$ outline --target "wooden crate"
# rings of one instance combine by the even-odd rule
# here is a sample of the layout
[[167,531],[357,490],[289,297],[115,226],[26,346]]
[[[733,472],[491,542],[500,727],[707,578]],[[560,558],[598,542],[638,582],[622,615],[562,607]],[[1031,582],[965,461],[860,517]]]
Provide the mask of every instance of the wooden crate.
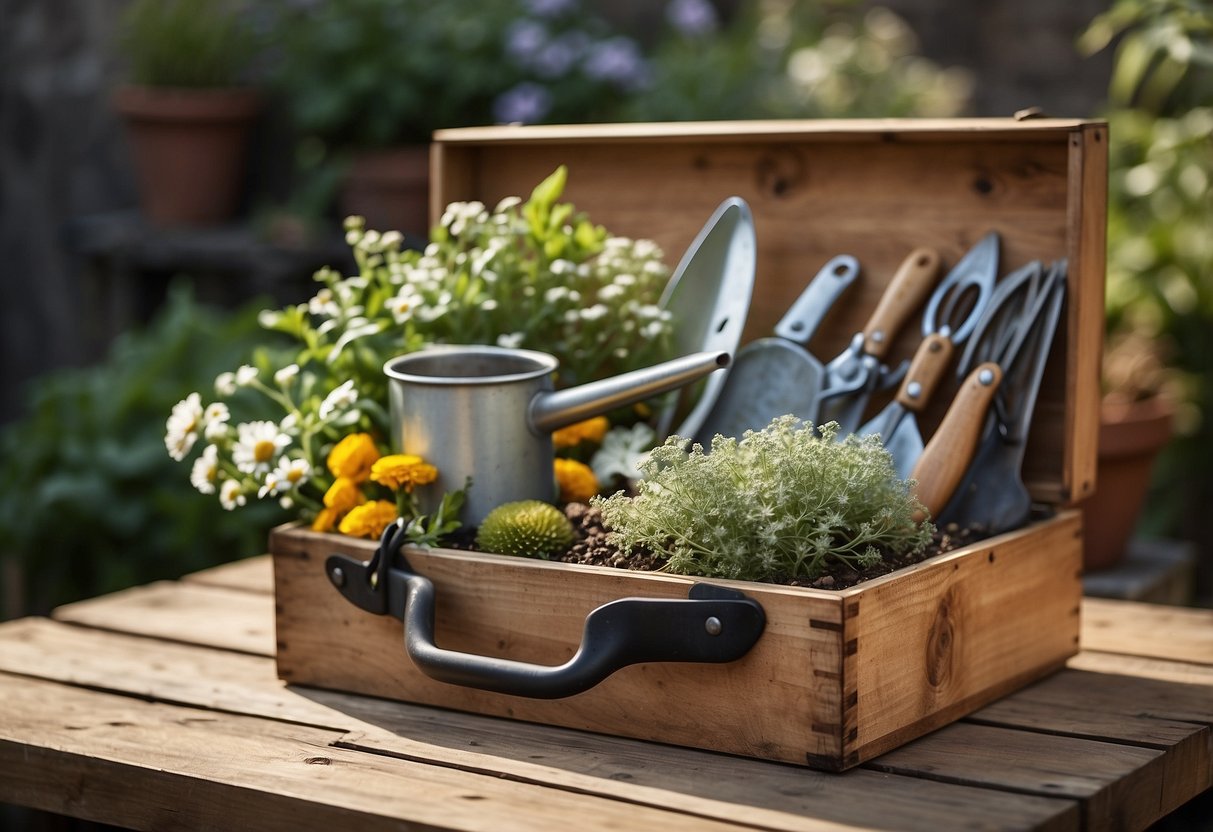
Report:
[[[535,700],[438,683],[419,672],[403,651],[400,621],[363,612],[336,594],[324,571],[324,558],[337,551],[368,559],[375,545],[284,526],[272,535],[278,612],[278,673],[291,682],[840,770],[853,766],[969,712],[1059,667],[1077,651],[1082,541],[1081,516],[1067,506],[1093,491],[1103,307],[1107,130],[1103,123],[1065,120],[884,120],[464,129],[438,132],[433,148],[434,216],[450,201],[522,195],[559,164],[569,165],[567,198],[615,233],[655,239],[676,261],[720,200],[738,194],[752,206],[758,237],[758,275],[746,339],[765,335],[818,268],[836,253],[855,253],[865,271],[850,297],[834,309],[810,347],[819,358],[833,357],[860,328],[901,259],[917,245],[935,246],[949,266],[988,230],[1001,233],[1003,274],[1031,259],[1070,259],[1067,302],[1038,402],[1024,472],[1035,499],[1058,509],[1050,518],[843,591],[721,581],[760,601],[768,621],[763,635],[744,659],[724,665],[653,663],[625,667],[588,692],[557,700]],[[568,661],[579,645],[586,614],[619,597],[683,597],[695,579],[440,550],[408,552],[410,565],[437,585],[437,642],[445,648],[548,665]],[[894,359],[910,355],[920,335],[912,325],[895,344]],[[921,421],[928,435],[943,413],[940,404]],[[943,387],[934,397],[945,404],[952,391]]]

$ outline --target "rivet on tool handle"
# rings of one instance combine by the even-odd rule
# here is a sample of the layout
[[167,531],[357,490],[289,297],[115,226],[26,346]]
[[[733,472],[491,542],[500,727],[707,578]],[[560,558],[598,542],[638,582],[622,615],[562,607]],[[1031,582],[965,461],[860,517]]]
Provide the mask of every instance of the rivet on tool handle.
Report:
[[920,411],[930,399],[939,382],[947,372],[954,349],[949,337],[934,332],[924,338],[914,356],[906,376],[896,396],[896,400],[908,410],[916,412]]
[[940,255],[934,249],[924,247],[916,249],[904,260],[887,288],[882,295],[864,330],[864,352],[880,359],[884,358],[896,334],[905,322],[922,304],[934,288],[941,266]]
[[987,362],[974,369],[962,384],[938,428],[924,449],[911,474],[911,478],[918,481],[915,494],[927,512],[914,518],[919,522],[928,516],[935,517],[947,504],[973,458],[986,420],[987,411],[1003,377],[1002,369],[994,362]]

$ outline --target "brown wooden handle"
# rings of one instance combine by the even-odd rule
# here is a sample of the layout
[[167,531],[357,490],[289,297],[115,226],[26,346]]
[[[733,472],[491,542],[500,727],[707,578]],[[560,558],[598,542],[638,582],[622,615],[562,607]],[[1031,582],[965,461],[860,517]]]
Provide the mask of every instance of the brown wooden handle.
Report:
[[864,351],[882,360],[900,328],[924,301],[934,287],[940,269],[941,257],[934,249],[923,247],[914,250],[903,262],[882,295],[864,330]]
[[912,412],[921,411],[930,398],[949,366],[953,352],[953,345],[950,338],[938,333],[932,333],[924,338],[916,352],[903,382],[896,395],[896,401]]
[[[937,516],[948,502],[973,458],[990,403],[1003,377],[1002,369],[994,362],[987,362],[974,369],[962,384],[937,430],[922,452],[911,473],[911,478],[917,480],[915,493],[930,517]],[[921,521],[925,517],[917,516],[915,521]]]

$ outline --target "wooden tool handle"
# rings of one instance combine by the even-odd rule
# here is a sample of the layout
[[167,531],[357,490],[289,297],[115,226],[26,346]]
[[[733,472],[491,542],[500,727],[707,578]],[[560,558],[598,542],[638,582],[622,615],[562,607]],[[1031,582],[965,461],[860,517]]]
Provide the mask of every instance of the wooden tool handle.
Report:
[[[936,516],[947,504],[973,458],[990,403],[1003,377],[1002,369],[994,362],[987,362],[974,369],[964,381],[935,433],[922,452],[911,473],[911,478],[918,480],[915,493],[930,517]],[[921,521],[924,516],[915,516],[916,521]]]
[[916,352],[903,382],[896,395],[896,401],[908,410],[916,412],[922,410],[947,370],[953,353],[953,344],[950,338],[938,333],[932,333],[924,338]]
[[903,262],[882,295],[864,330],[864,349],[867,354],[883,359],[897,333],[908,317],[918,309],[934,287],[940,269],[941,257],[934,249],[924,247],[913,250]]

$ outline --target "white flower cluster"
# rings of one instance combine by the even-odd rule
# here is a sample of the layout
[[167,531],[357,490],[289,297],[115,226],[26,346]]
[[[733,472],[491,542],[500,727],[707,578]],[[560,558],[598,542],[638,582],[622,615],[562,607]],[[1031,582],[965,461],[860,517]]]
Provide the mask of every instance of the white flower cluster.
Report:
[[[232,424],[229,404],[221,400],[203,406],[200,393],[194,392],[175,405],[166,423],[165,445],[172,459],[184,461],[200,438],[205,440],[205,447],[191,465],[190,482],[201,494],[217,494],[222,507],[231,510],[247,504],[249,498],[276,498],[288,508],[300,497],[299,489],[311,479],[314,465],[307,453],[317,435],[327,427],[349,420],[359,396],[351,380],[334,388],[317,405],[308,407],[309,397],[302,393],[303,374],[298,364],[289,364],[272,373],[273,387],[262,382],[259,371],[249,364],[217,376],[214,387],[219,398],[229,398],[246,388],[260,392],[285,410],[286,415],[278,421],[262,419]],[[309,389],[315,379],[307,379]]]

